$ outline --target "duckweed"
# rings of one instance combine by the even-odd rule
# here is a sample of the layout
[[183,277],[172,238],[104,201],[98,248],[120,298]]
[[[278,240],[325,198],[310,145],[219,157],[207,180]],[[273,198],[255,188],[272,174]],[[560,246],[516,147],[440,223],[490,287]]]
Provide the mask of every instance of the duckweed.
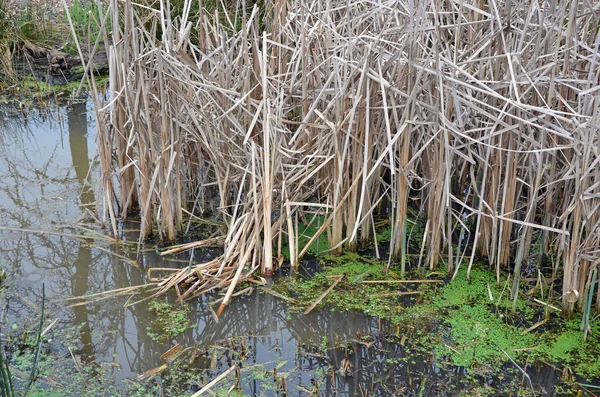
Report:
[[[275,287],[281,293],[291,295],[300,301],[300,306],[304,308],[313,303],[332,283],[336,276],[345,275],[344,279],[320,302],[335,310],[346,311],[358,311],[387,320],[395,326],[397,336],[406,347],[418,352],[433,352],[436,362],[442,365],[446,363],[486,372],[493,371],[510,362],[509,358],[521,363],[539,361],[550,362],[567,367],[577,376],[588,379],[600,376],[600,325],[593,323],[587,342],[583,342],[583,334],[579,329],[579,321],[566,322],[558,315],[552,315],[545,327],[540,327],[529,332],[523,331],[545,317],[543,308],[535,307],[521,294],[517,302],[516,313],[512,312],[512,302],[506,277],[501,277],[498,283],[494,274],[488,271],[485,265],[477,265],[472,269],[469,281],[466,276],[466,269],[461,270],[452,282],[448,281],[442,284],[422,284],[418,286],[407,284],[363,283],[364,280],[400,280],[400,274],[393,267],[388,269],[386,263],[351,253],[338,256],[322,256],[323,270],[310,278],[297,277],[291,280],[279,280]],[[409,297],[397,294],[408,290],[422,294]],[[444,277],[438,273],[435,277]]]

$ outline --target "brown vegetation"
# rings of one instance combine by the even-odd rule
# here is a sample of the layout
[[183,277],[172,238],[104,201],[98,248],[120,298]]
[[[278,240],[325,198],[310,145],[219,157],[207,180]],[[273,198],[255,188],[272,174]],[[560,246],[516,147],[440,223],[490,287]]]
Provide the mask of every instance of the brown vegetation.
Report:
[[[188,13],[193,1],[185,1],[181,15],[170,15],[169,1],[138,3],[112,0],[110,6],[112,29],[110,56],[112,98],[100,111],[101,128],[99,144],[103,168],[101,212],[117,234],[116,219],[139,209],[142,219],[141,238],[149,237],[155,229],[168,240],[183,232],[190,216],[187,203],[199,200],[198,189],[216,185],[227,230],[224,255],[213,263],[198,265],[171,276],[164,286],[183,280],[189,294],[209,283],[230,284],[224,305],[238,282],[259,268],[267,276],[281,259],[281,246],[288,244],[293,265],[307,252],[298,245],[298,219],[325,216],[318,233],[326,234],[331,248],[353,250],[360,244],[374,239],[374,214],[386,201],[391,203],[393,257],[405,263],[408,200],[420,209],[426,222],[421,246],[430,269],[441,263],[454,273],[462,263],[470,269],[476,254],[484,255],[496,269],[513,266],[517,288],[523,265],[536,253],[546,255],[563,274],[563,308],[569,313],[590,294],[591,274],[600,262],[600,57],[600,9],[595,2],[441,1],[277,1],[266,5],[264,12],[241,1],[232,13],[202,11],[193,20]],[[452,234],[471,236],[474,252],[465,260],[465,251],[452,244]]]

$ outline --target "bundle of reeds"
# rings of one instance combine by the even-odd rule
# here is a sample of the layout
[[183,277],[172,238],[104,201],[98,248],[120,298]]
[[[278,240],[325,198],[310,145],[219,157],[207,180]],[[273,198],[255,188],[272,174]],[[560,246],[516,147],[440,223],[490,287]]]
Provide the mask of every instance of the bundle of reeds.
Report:
[[[112,100],[101,110],[100,152],[102,160],[105,219],[125,218],[138,209],[142,219],[141,237],[149,237],[155,230],[168,240],[182,232],[199,191],[208,186],[218,186],[221,213],[227,225],[224,256],[195,276],[198,281],[227,271],[229,287],[225,305],[238,281],[256,269],[268,275],[281,258],[282,246],[288,244],[292,265],[309,249],[298,245],[298,224],[321,219],[315,237],[326,234],[331,250],[353,249],[375,237],[375,212],[389,204],[392,228],[391,255],[404,266],[408,247],[409,205],[419,209],[425,232],[419,245],[425,264],[434,269],[441,261],[453,272],[463,263],[470,268],[476,255],[483,254],[499,274],[501,267],[513,267],[516,287],[531,258],[548,257],[563,273],[563,308],[569,313],[595,291],[590,275],[600,262],[600,30],[600,5],[594,2],[562,1],[427,1],[385,0],[275,1],[262,10],[240,0],[232,13],[223,8],[190,16],[192,0],[185,0],[180,15],[172,15],[169,0],[139,2],[110,0],[112,34],[110,47]],[[189,279],[189,268],[169,280]],[[466,244],[475,247],[467,256]]]

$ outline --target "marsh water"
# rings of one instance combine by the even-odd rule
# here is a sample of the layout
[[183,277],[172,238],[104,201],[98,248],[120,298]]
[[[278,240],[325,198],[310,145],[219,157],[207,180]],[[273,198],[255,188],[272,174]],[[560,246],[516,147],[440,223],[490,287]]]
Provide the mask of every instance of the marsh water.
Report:
[[[515,392],[531,393],[530,385],[521,373],[508,368],[497,373],[471,375],[466,369],[434,362],[432,353],[413,351],[385,336],[395,332],[377,319],[356,313],[339,313],[326,308],[315,310],[308,315],[292,310],[285,301],[271,295],[257,292],[235,298],[217,323],[209,305],[219,296],[207,295],[191,302],[188,316],[193,326],[174,338],[160,342],[150,336],[148,330],[155,318],[145,303],[125,307],[126,297],[113,298],[72,308],[64,298],[107,291],[146,283],[148,268],[187,266],[189,254],[168,258],[160,256],[154,243],[145,243],[137,256],[137,235],[126,230],[137,228],[135,222],[121,224],[123,240],[132,244],[112,244],[108,238],[80,240],[66,234],[89,234],[89,230],[100,230],[93,218],[97,192],[85,182],[97,177],[95,158],[95,126],[91,104],[75,103],[50,110],[30,110],[26,114],[5,109],[0,112],[0,228],[0,262],[8,274],[1,323],[4,343],[36,329],[42,298],[42,283],[45,287],[46,303],[44,354],[50,366],[39,380],[50,397],[57,389],[66,395],[80,395],[96,381],[102,383],[96,390],[115,390],[122,395],[135,395],[125,385],[161,384],[166,381],[159,375],[141,381],[137,377],[166,363],[162,355],[177,343],[184,348],[195,347],[207,353],[195,361],[196,377],[177,395],[190,395],[228,369],[236,359],[234,352],[239,348],[248,352],[240,365],[241,389],[248,395],[382,395],[475,395],[480,390],[496,390],[498,395]],[[560,371],[547,368],[528,368],[536,395],[555,395],[554,386],[560,383]],[[236,376],[225,376],[214,389],[227,391],[236,381]],[[194,261],[208,260],[218,253],[213,249],[194,253]],[[73,383],[82,382],[84,387],[71,392]],[[286,378],[285,388],[276,379],[282,375]],[[357,340],[357,330],[361,333],[366,343]],[[8,355],[18,362],[17,352],[13,351]],[[135,260],[137,267],[122,257]]]

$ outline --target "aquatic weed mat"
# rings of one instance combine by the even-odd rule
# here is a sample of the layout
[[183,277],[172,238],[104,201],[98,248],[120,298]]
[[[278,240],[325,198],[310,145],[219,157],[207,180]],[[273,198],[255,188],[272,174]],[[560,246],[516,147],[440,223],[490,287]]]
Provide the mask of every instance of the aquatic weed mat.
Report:
[[[446,368],[466,368],[470,374],[491,378],[505,367],[519,371],[538,372],[553,368],[557,371],[556,378],[571,382],[578,380],[588,384],[599,377],[600,364],[597,359],[600,354],[598,321],[593,322],[586,342],[581,331],[581,320],[566,321],[542,304],[537,303],[534,296],[523,295],[516,303],[516,311],[512,311],[513,302],[509,293],[509,280],[502,276],[499,283],[484,265],[475,266],[468,281],[463,269],[451,283],[444,274],[429,274],[429,278],[414,273],[403,279],[395,267],[388,269],[386,263],[351,254],[336,257],[326,256],[323,269],[312,277],[281,278],[277,280],[274,290],[299,302],[294,311],[303,311],[316,301],[328,310],[355,311],[375,316],[387,325],[389,333],[402,343],[426,355],[439,366]],[[335,277],[343,274],[345,278],[329,291]],[[444,278],[444,283],[422,281],[436,281]]]

